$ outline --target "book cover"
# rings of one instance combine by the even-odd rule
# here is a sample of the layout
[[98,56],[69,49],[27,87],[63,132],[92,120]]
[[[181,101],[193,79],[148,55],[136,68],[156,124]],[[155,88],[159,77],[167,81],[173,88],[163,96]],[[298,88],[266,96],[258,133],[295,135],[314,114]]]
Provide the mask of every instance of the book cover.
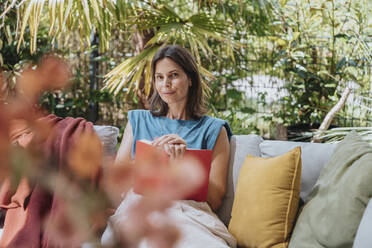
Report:
[[[202,167],[205,176],[204,177],[201,185],[194,192],[184,199],[186,200],[193,200],[201,202],[205,202],[207,198],[209,178],[210,171],[212,159],[212,150],[198,149],[186,149],[184,156],[187,157],[192,157],[198,161]],[[135,160],[139,160],[140,158],[144,158],[150,154],[158,150],[159,157],[162,163],[168,163],[170,156],[164,151],[151,145],[151,142],[147,140],[137,140],[136,143]],[[137,188],[135,183],[134,185],[134,192],[141,194]]]

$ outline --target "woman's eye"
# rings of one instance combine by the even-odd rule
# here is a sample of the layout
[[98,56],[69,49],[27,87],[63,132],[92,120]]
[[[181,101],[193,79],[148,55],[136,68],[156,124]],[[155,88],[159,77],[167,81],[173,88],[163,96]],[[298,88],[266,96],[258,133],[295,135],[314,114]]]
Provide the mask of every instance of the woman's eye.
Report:
[[175,78],[179,75],[176,73],[172,73],[171,77],[172,75],[172,78]]
[[155,78],[157,81],[162,80],[162,76],[156,76]]

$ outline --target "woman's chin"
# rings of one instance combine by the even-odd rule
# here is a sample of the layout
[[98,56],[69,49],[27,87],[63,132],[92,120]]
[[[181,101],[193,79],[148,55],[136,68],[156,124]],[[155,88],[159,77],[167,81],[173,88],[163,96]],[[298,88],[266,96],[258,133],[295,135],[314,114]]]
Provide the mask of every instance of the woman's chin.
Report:
[[179,104],[183,102],[184,100],[185,99],[181,99],[181,100],[177,98],[169,97],[161,97],[161,98],[165,103],[169,105],[174,104]]
[[167,104],[170,104],[171,103],[170,99],[166,98],[162,98],[164,97],[160,98],[163,99],[161,100]]
[[170,104],[174,103],[176,101],[170,97],[162,97],[162,99],[165,103]]

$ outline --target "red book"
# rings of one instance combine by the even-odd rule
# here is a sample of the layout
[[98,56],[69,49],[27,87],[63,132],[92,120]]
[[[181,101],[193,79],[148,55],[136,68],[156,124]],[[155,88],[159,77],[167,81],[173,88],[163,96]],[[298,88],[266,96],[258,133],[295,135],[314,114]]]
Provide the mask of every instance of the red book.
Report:
[[[209,176],[212,159],[212,150],[198,149],[186,149],[184,156],[191,157],[199,161],[201,166],[204,171],[204,177],[201,186],[194,191],[191,195],[185,198],[185,200],[193,200],[201,202],[205,202],[207,198],[209,180]],[[152,146],[148,140],[137,140],[136,145],[135,160],[138,160],[138,158],[145,158],[156,151],[156,147]],[[160,159],[162,163],[168,163],[169,159],[169,155],[163,150],[160,155]],[[139,190],[136,190],[136,182],[134,188],[134,192],[138,193],[140,194]]]

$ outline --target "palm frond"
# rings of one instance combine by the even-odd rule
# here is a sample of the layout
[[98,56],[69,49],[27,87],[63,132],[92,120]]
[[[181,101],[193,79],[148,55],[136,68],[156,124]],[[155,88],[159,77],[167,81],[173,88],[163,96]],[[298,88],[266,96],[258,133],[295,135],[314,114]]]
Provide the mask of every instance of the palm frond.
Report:
[[106,84],[104,88],[106,88],[111,92],[113,92],[116,96],[126,85],[129,91],[135,84],[137,89],[138,88],[142,74],[145,67],[147,75],[146,79],[150,81],[149,73],[150,67],[149,69],[149,64],[159,47],[160,46],[151,46],[138,55],[127,59],[116,67],[105,76],[106,80]]
[[[18,38],[18,50],[25,41],[25,32],[30,32],[30,49],[32,53],[36,51],[38,30],[41,25],[46,25],[49,29],[49,34],[54,42],[58,42],[59,47],[69,43],[69,38],[75,33],[80,34],[80,49],[82,50],[90,46],[92,32],[98,34],[100,53],[108,49],[113,28],[116,24],[129,30],[139,31],[150,30],[154,33],[154,37],[147,42],[145,49],[140,55],[127,59],[105,76],[105,87],[117,94],[122,88],[133,89],[138,86],[138,80],[144,78],[145,82],[145,92],[149,93],[151,89],[149,64],[158,47],[164,44],[177,43],[189,48],[196,59],[204,78],[209,78],[213,75],[201,66],[202,58],[211,60],[217,56],[211,46],[211,41],[218,41],[222,45],[218,50],[226,49],[225,54],[234,62],[234,51],[243,45],[233,39],[234,18],[240,18],[236,8],[240,6],[240,10],[244,10],[249,6],[250,12],[254,5],[259,8],[267,8],[269,0],[236,0],[230,1],[224,0],[212,1],[208,0],[197,3],[182,4],[171,1],[160,0],[155,2],[151,1],[109,0],[17,0],[9,0],[7,11],[13,8],[17,8],[17,13],[20,18],[17,23],[16,33]],[[216,11],[216,7],[211,6],[219,6],[229,14]],[[0,15],[5,16],[6,12]]]
[[320,134],[320,140],[327,142],[334,142],[342,140],[346,135],[353,131],[357,133],[364,140],[372,144],[372,127],[345,127],[341,128],[334,128],[326,131]]
[[[20,16],[22,16],[16,24],[20,26],[20,30],[16,29],[18,40],[18,51],[24,42],[25,32],[30,31],[30,50],[32,54],[36,51],[38,30],[40,25],[48,25],[49,29],[49,36],[61,43],[61,38],[65,39],[64,43],[68,43],[69,34],[75,31],[79,31],[81,42],[81,49],[90,45],[90,38],[92,31],[98,33],[100,38],[100,51],[103,52],[109,48],[109,42],[111,35],[112,24],[117,21],[115,12],[122,11],[126,11],[125,4],[128,1],[118,0],[66,0],[36,0],[22,1],[17,5],[17,1],[13,0],[6,10],[1,15],[3,18],[9,10],[15,8],[20,12]],[[43,19],[44,16],[48,18]]]
[[[227,51],[233,61],[233,49],[241,45],[232,39],[232,35],[227,32],[231,26],[228,22],[220,20],[208,12],[202,12],[194,13],[187,17],[182,16],[177,13],[165,3],[160,4],[155,6],[150,4],[143,7],[138,6],[135,8],[137,15],[128,17],[126,24],[135,26],[139,31],[151,29],[154,30],[154,35],[146,44],[147,49],[137,56],[128,59],[119,65],[111,72],[106,75],[106,84],[105,88],[108,88],[116,94],[124,87],[129,85],[129,89],[135,81],[138,86],[139,72],[145,72],[144,80],[145,82],[145,93],[151,92],[150,73],[149,69],[145,70],[160,45],[172,43],[181,44],[190,49],[198,64],[203,78],[213,78],[212,74],[201,66],[201,56],[211,59],[214,53],[207,40],[215,40],[221,42],[224,46],[228,46]],[[203,82],[203,87],[208,91],[207,83]],[[154,53],[147,52],[154,47]],[[147,64],[142,63],[141,59],[145,60]]]

